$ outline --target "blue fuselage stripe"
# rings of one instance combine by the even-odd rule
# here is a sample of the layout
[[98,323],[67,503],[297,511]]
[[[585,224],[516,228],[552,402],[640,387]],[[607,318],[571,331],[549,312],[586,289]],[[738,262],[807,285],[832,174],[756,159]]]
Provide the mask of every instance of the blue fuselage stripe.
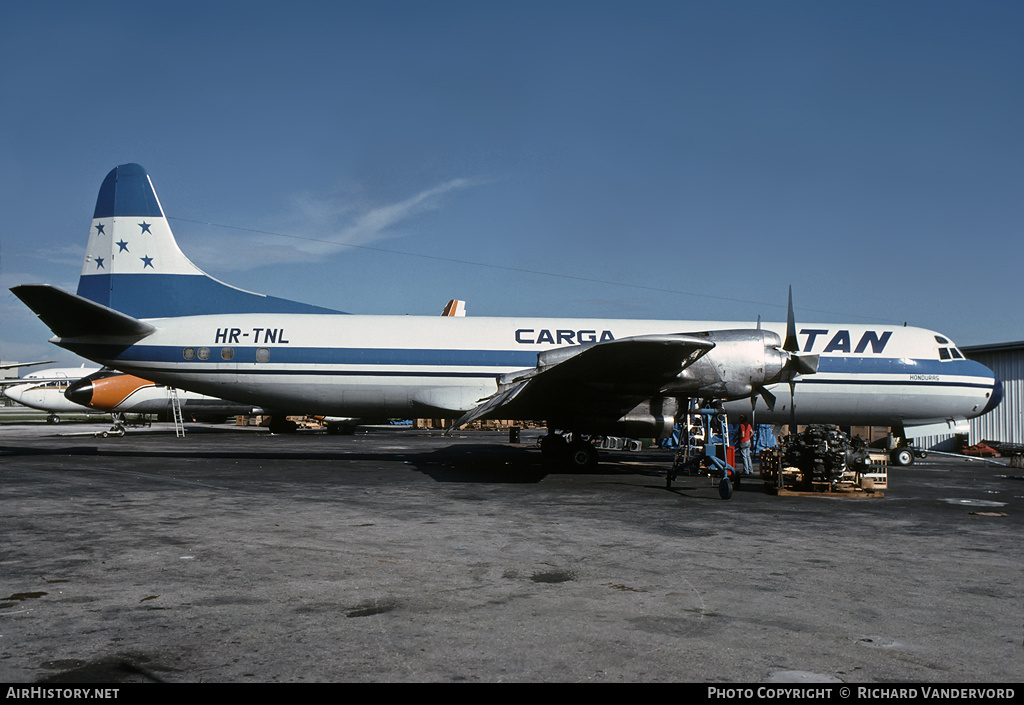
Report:
[[[141,363],[149,369],[180,373],[192,371],[204,374],[237,374],[313,376],[448,377],[490,378],[508,370],[534,368],[537,363],[537,352],[522,350],[469,350],[406,348],[338,348],[270,347],[268,362],[256,362],[256,346],[232,347],[233,357],[228,361],[220,360],[222,346],[210,346],[208,359],[185,359],[182,347],[136,345],[126,349],[77,343],[68,347],[87,357],[109,361],[114,366],[123,365],[139,369]],[[893,358],[822,356],[819,363],[818,374],[801,376],[801,384],[816,385],[844,384],[898,386],[992,388],[993,379],[987,369],[975,362],[966,360],[947,361]],[[356,366],[360,369],[330,369],[340,365]],[[317,365],[315,369],[296,368],[304,365]],[[438,367],[478,369],[442,370]],[[422,369],[379,369],[405,367]]]
[[[318,365],[415,365],[475,367],[534,367],[537,363],[537,353],[526,351],[420,349],[367,348],[267,348],[271,359],[266,363],[258,363],[256,357],[258,347],[244,347],[231,346],[233,353],[232,364]],[[106,346],[75,344],[74,349],[88,350],[92,355],[119,362],[171,362],[201,365],[219,361],[222,346],[209,346],[210,360],[184,359],[182,347],[136,345],[122,351]]]

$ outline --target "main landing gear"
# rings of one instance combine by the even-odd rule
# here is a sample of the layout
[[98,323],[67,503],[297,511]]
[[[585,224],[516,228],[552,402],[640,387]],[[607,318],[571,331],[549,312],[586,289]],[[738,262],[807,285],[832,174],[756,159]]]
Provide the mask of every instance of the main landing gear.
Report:
[[567,464],[569,467],[580,470],[590,470],[596,467],[599,459],[597,450],[593,444],[579,434],[571,434],[571,440],[550,429],[548,433],[540,439],[540,448],[545,459]]

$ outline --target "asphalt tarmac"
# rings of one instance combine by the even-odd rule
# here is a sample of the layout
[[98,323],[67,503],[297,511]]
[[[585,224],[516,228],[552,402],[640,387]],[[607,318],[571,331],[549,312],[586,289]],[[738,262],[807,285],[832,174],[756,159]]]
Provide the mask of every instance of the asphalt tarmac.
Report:
[[278,436],[253,428],[192,425],[183,439],[166,425],[105,439],[89,436],[103,424],[0,424],[0,683],[105,682],[395,682],[1020,683],[1024,674],[1024,602],[1022,598],[1024,470],[934,455],[908,468],[891,468],[886,495],[874,498],[778,497],[749,480],[726,501],[708,477],[681,477],[665,488],[670,451],[608,452],[595,472],[572,472],[543,463],[530,430],[513,446],[503,432],[464,432],[448,438],[435,431],[371,428],[346,437],[309,432]]

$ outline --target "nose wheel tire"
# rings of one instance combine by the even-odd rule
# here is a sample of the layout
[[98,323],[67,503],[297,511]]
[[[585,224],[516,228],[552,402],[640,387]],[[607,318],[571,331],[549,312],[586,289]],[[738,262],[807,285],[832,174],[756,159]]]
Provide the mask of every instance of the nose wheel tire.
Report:
[[910,466],[914,461],[915,456],[911,448],[896,448],[890,455],[890,461],[893,465],[900,466]]

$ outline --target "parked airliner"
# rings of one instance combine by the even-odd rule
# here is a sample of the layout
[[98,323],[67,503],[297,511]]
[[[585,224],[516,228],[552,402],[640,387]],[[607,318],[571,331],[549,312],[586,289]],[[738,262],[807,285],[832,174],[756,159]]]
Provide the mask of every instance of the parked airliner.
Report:
[[[55,334],[51,342],[101,364],[164,384],[281,412],[360,417],[418,417],[458,419],[457,425],[484,418],[545,420],[550,430],[570,431],[569,458],[583,466],[596,462],[596,453],[581,435],[663,436],[669,433],[687,398],[715,399],[735,413],[755,411],[758,423],[825,423],[893,426],[909,437],[916,429],[952,428],[995,407],[1003,396],[1000,381],[982,364],[965,359],[947,335],[915,327],[829,323],[796,325],[791,295],[788,320],[780,323],[442,316],[362,316],[244,291],[208,276],[180,252],[147,172],[136,163],[114,167],[99,189],[77,295],[41,283],[12,288]],[[549,433],[548,450],[564,453],[562,435]]]
[[115,370],[101,369],[72,383],[65,388],[64,395],[69,402],[86,407],[91,410],[119,415],[132,414],[154,415],[166,418],[172,418],[172,406],[176,398],[184,418],[223,418],[229,416],[261,413],[260,409],[248,404],[241,404],[192,392],[176,389]]
[[95,413],[94,410],[66,398],[65,393],[69,386],[83,377],[96,372],[98,368],[88,368],[83,365],[76,368],[52,368],[36,371],[15,380],[4,380],[3,395],[27,407],[49,412],[47,418],[48,423],[60,423],[60,414],[73,413]]

